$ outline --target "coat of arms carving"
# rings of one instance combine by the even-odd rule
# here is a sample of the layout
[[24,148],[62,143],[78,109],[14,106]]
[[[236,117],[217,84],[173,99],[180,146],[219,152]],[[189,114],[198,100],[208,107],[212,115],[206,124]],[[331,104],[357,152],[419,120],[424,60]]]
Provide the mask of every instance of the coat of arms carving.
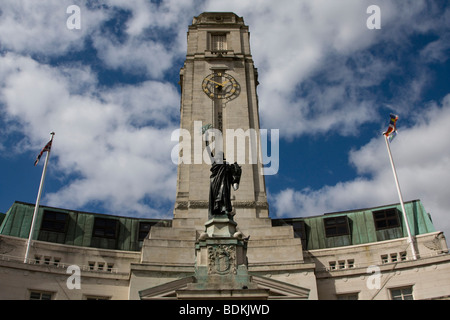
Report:
[[235,246],[229,245],[219,245],[208,247],[208,274],[218,274],[223,275],[231,273],[232,274],[236,274],[236,250]]

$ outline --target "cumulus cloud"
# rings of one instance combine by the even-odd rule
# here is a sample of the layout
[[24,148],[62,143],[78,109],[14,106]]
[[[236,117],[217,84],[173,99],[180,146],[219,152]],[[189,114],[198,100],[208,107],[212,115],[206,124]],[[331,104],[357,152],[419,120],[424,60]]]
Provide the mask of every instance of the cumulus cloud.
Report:
[[107,67],[137,74],[142,74],[154,78],[163,78],[165,72],[172,67],[175,60],[184,56],[186,51],[186,34],[187,28],[180,28],[180,25],[188,25],[191,21],[193,15],[197,14],[195,2],[191,0],[175,1],[165,1],[158,4],[143,0],[135,1],[128,1],[106,0],[105,5],[110,16],[108,23],[114,26],[108,29],[104,28],[94,30],[92,37],[92,43],[102,61]]
[[[12,150],[17,154],[39,149],[51,130],[56,132],[52,154],[53,167],[62,186],[59,190],[45,195],[44,202],[49,205],[76,208],[84,208],[96,203],[109,213],[143,215],[156,217],[168,214],[172,206],[176,185],[176,168],[171,161],[170,154],[173,144],[170,139],[172,131],[179,126],[179,95],[177,86],[164,79],[174,60],[184,55],[186,29],[179,28],[181,19],[186,27],[194,13],[188,13],[196,8],[192,1],[167,1],[157,4],[146,1],[127,2],[110,0],[99,3],[57,0],[41,2],[31,1],[8,1],[2,3],[0,25],[0,40],[2,52],[0,56],[0,118],[6,126],[2,130],[1,151],[14,131],[21,137]],[[130,84],[118,82],[106,85],[99,82],[98,68],[105,70],[121,70],[124,74],[139,75],[141,80]],[[67,7],[74,4],[80,6],[81,30],[69,30],[65,22],[70,15],[66,13]],[[83,58],[87,51],[95,59],[95,64]]]
[[[433,103],[428,107],[428,111],[417,115],[412,126],[408,128],[401,126],[401,117],[398,137],[390,144],[399,179],[404,201],[420,199],[432,217],[435,225],[446,233],[450,233],[447,209],[450,204],[448,193],[450,186],[450,142],[448,138],[450,134],[450,95],[446,95],[441,104]],[[399,201],[384,139],[379,136],[360,148],[349,153],[349,161],[356,169],[359,175],[356,179],[322,187],[316,190],[309,189],[299,190],[288,188],[272,196],[275,210],[277,216],[308,216],[343,210],[348,210],[369,207],[389,203],[398,203]]]
[[[9,53],[0,58],[2,85],[0,99],[6,110],[9,120],[21,124],[23,133],[29,138],[29,148],[38,149],[48,136],[43,128],[52,128],[56,133],[53,150],[56,166],[62,176],[75,175],[75,179],[69,181],[65,187],[54,193],[47,194],[45,200],[51,205],[67,207],[82,207],[92,202],[103,202],[111,212],[119,213],[124,211],[157,216],[157,209],[175,194],[176,181],[175,177],[176,169],[170,162],[171,143],[170,138],[171,132],[176,128],[175,114],[178,109],[179,96],[172,84],[148,81],[136,86],[125,86],[100,89],[94,86],[90,91],[83,90],[83,94],[73,93],[80,91],[79,86],[86,82],[95,83],[95,75],[88,70],[61,68],[41,64],[30,58]],[[151,95],[152,92],[164,93],[164,95]]]
[[[441,9],[424,1],[376,1],[381,10],[382,30],[369,30],[366,23],[369,16],[367,9],[374,2],[367,0],[323,1],[277,1],[276,5],[268,1],[243,2],[238,0],[224,2],[208,1],[207,9],[211,11],[230,11],[231,7],[237,14],[242,15],[251,27],[253,57],[259,70],[260,82],[259,92],[261,124],[267,128],[280,128],[280,137],[290,139],[308,134],[313,135],[331,133],[346,135],[355,134],[357,128],[366,123],[379,120],[378,111],[387,104],[396,104],[399,109],[409,107],[419,100],[423,89],[427,85],[428,76],[425,69],[417,68],[400,95],[383,101],[372,89],[399,71],[398,66],[403,58],[402,51],[410,53],[408,37],[415,32],[423,34],[432,31],[441,30],[444,16]],[[445,45],[440,41],[434,45],[444,50]],[[401,88],[393,87],[392,91],[396,93]],[[442,59],[441,55],[434,59]]]
[[71,0],[57,0],[35,1],[20,0],[18,1],[2,1],[0,12],[0,41],[2,50],[18,52],[25,54],[30,54],[41,55],[47,57],[52,57],[64,54],[70,51],[77,51],[83,48],[84,44],[84,39],[106,19],[108,15],[108,11],[93,8],[87,9],[85,1],[75,1],[80,8],[82,13],[82,28],[75,31],[68,29],[66,22],[70,15],[66,11],[69,6],[75,3]]

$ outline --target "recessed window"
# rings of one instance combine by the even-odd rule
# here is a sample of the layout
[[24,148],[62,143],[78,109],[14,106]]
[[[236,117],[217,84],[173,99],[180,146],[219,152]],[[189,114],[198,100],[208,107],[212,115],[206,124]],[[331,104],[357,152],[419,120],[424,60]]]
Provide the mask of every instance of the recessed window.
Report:
[[400,260],[402,261],[406,261],[407,259],[407,252],[400,252]]
[[409,287],[395,288],[390,289],[391,297],[392,300],[414,300],[413,295],[413,290],[412,286],[407,286]]
[[329,264],[329,269],[330,271],[343,269],[354,268],[355,266],[354,259],[351,259],[347,260],[340,260],[336,262],[337,261],[330,261]]
[[51,300],[53,294],[49,292],[34,291],[30,291],[29,301],[30,300]]
[[95,218],[94,224],[93,235],[94,236],[98,237],[111,238],[113,239],[117,237],[117,233],[118,221],[113,219]]
[[336,263],[335,261],[331,261],[330,263],[329,261],[329,269],[332,270],[336,270]]
[[68,219],[68,214],[49,210],[45,210],[43,216],[41,227],[41,230],[55,232],[63,233],[66,231],[66,227]]
[[225,33],[219,33],[217,34],[211,34],[211,51],[223,51],[227,50],[227,38]]
[[397,254],[398,253],[392,253],[391,255],[390,253],[391,262],[396,262],[398,261]]
[[355,266],[354,261],[353,259],[349,259],[348,261],[347,259],[347,267],[350,268],[354,268]]
[[347,216],[339,216],[341,217],[337,217],[325,218],[324,221],[325,231],[326,237],[332,237],[337,236],[348,235],[350,234],[349,229],[348,219]]
[[400,222],[399,218],[398,211],[395,207],[391,209],[381,210],[373,212],[373,216],[376,229],[377,230],[400,227]]

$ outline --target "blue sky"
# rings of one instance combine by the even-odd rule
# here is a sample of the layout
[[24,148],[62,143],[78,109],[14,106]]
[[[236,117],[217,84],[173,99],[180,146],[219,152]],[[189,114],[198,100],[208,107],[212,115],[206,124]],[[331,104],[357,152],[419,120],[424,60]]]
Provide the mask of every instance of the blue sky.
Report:
[[[391,146],[405,200],[421,199],[438,229],[450,233],[447,211],[450,206],[450,80],[450,9],[447,1],[367,1],[363,0],[267,1],[198,1],[190,0],[146,1],[2,0],[0,16],[0,212],[6,212],[15,200],[35,203],[43,162],[33,167],[34,159],[50,137],[51,130],[56,132],[42,204],[80,210],[125,215],[161,218],[171,217],[176,187],[176,166],[169,160],[174,143],[170,141],[172,131],[179,126],[179,71],[186,55],[186,32],[194,17],[205,11],[231,11],[241,16],[250,28],[252,55],[259,73],[258,93],[262,128],[280,130],[280,166],[278,174],[266,177],[271,217],[282,217],[319,215],[323,213],[396,203],[398,199],[382,133],[387,127],[391,111],[399,115],[398,135]],[[80,7],[81,29],[68,30],[66,8],[74,4]],[[381,11],[381,29],[369,30],[366,24],[369,5],[378,5]]]

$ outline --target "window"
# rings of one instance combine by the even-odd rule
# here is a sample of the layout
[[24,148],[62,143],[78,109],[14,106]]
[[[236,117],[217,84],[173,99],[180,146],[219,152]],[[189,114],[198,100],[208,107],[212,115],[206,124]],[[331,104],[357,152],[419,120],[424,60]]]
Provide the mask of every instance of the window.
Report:
[[413,291],[412,286],[408,286],[408,287],[390,289],[391,297],[392,300],[414,300],[413,295]]
[[354,268],[355,266],[354,261],[353,259],[349,259],[348,261],[347,259],[347,267],[350,268]]
[[138,241],[143,241],[147,236],[150,231],[151,227],[157,223],[154,222],[140,222],[139,225]]
[[63,233],[66,231],[66,227],[68,219],[68,214],[60,212],[52,211],[48,210],[44,210],[43,218],[41,226],[41,230],[55,232]]
[[108,272],[112,272],[113,270],[114,264],[112,263],[108,263],[107,266],[107,270]]
[[113,239],[117,237],[117,233],[118,221],[113,219],[95,218],[94,223],[93,236],[108,238],[112,238]]
[[341,217],[337,217],[325,218],[324,221],[325,231],[326,237],[340,236],[345,235],[349,235],[349,227],[348,220],[347,216],[339,216]]
[[211,51],[223,51],[227,50],[226,34],[211,34]]
[[94,270],[95,266],[95,262],[88,262],[89,270],[92,271]]
[[398,261],[397,257],[397,253],[392,253],[391,255],[390,253],[391,261],[392,262],[397,262]]
[[390,263],[395,263],[401,261],[406,261],[407,259],[407,253],[405,252],[401,252],[399,253],[395,253],[385,254],[381,255],[381,260],[383,264]]
[[393,228],[400,227],[400,222],[398,214],[398,210],[396,208],[392,208],[392,209],[381,210],[373,212],[373,216],[375,224],[376,230],[380,230],[389,228]]
[[53,294],[49,292],[31,291],[30,292],[29,300],[51,300]]
[[103,271],[104,265],[104,263],[98,262],[97,266],[97,270],[99,271]]
[[329,264],[329,269],[330,271],[337,270],[352,268],[355,268],[354,259],[349,259],[347,260],[340,260],[336,262],[337,261],[330,261]]
[[407,259],[407,252],[400,252],[400,260],[402,261],[406,261]]

